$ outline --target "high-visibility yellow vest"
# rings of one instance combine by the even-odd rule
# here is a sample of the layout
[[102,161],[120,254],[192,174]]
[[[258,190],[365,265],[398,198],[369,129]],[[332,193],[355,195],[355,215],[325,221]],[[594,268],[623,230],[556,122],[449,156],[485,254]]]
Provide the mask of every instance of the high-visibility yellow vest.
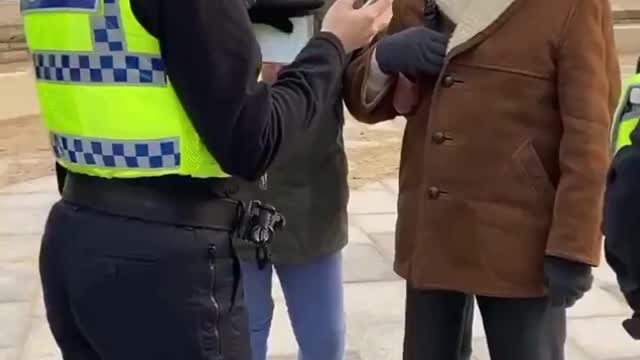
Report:
[[636,74],[627,81],[616,112],[612,132],[612,153],[614,154],[623,147],[631,144],[631,135],[638,125],[640,118],[640,111],[636,108],[636,110],[631,102],[631,97],[632,91],[640,92],[640,74]]
[[43,119],[51,135],[51,143],[58,162],[71,171],[101,177],[133,178],[176,174],[197,177],[225,177],[226,175],[201,141],[167,78],[158,40],[146,31],[133,14],[129,0],[20,0],[28,46],[32,52]]

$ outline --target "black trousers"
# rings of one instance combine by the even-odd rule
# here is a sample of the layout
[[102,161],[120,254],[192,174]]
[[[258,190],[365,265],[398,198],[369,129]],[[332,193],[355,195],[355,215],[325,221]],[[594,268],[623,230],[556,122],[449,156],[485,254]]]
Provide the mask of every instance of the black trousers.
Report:
[[[405,321],[404,360],[461,360],[468,359],[471,351],[471,330],[473,311],[473,297],[462,293],[436,290],[418,290],[407,286],[407,297]],[[558,359],[551,354],[559,350],[557,343],[564,343],[564,338],[560,342],[550,331],[555,311],[550,307],[546,298],[522,299],[496,298],[477,296],[478,305],[482,314],[490,353],[492,360],[545,360]]]
[[52,208],[44,234],[40,258],[40,269],[47,315],[51,329],[65,360],[143,360],[147,359],[222,360],[249,360],[250,356],[247,321],[237,261],[234,256],[229,233],[208,229],[175,226],[107,215],[61,201]]
[[[566,312],[565,308],[559,307],[553,307],[549,309],[548,328],[544,333],[543,347],[548,350],[548,360],[565,360],[566,325]],[[473,340],[474,304],[475,298],[471,297],[465,308],[464,323],[462,333],[462,337],[460,357],[461,360],[471,360],[473,350],[472,346]]]

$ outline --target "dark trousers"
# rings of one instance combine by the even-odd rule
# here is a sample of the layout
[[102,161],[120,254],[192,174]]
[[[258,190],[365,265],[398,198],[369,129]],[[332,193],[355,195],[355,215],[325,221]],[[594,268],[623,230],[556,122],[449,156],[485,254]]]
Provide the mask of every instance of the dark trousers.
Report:
[[[457,292],[433,290],[418,290],[407,287],[404,352],[403,360],[458,360],[468,358],[470,352],[471,330],[471,317],[473,313],[473,300],[472,296]],[[497,298],[477,296],[478,305],[482,314],[490,353],[492,360],[551,360],[548,329],[550,328],[551,312],[546,298],[521,299]]]
[[250,356],[247,321],[237,261],[234,257],[229,233],[203,228],[190,228],[136,220],[99,213],[60,201],[52,209],[45,229],[40,258],[40,269],[47,315],[51,329],[65,360],[140,360],[144,359],[225,360],[249,360]]
[[[559,307],[553,307],[549,309],[548,328],[544,333],[544,338],[543,347],[547,349],[549,355],[548,360],[565,360],[566,325],[566,312],[565,308]],[[470,303],[466,306],[464,318],[465,322],[463,330],[460,358],[462,360],[471,360],[472,353],[474,310],[474,298],[470,298]]]

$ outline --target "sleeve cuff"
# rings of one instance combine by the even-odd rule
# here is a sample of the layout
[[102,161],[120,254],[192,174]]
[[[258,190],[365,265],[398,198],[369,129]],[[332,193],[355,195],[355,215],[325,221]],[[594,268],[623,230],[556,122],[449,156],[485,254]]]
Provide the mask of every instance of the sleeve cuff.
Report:
[[366,79],[364,84],[363,93],[363,104],[367,108],[372,108],[376,106],[388,92],[393,82],[393,78],[390,76],[385,74],[380,68],[376,60],[375,49],[372,54]]
[[326,41],[333,45],[337,51],[340,59],[341,66],[346,65],[347,59],[347,55],[341,40],[334,34],[330,32],[320,32],[313,38]]

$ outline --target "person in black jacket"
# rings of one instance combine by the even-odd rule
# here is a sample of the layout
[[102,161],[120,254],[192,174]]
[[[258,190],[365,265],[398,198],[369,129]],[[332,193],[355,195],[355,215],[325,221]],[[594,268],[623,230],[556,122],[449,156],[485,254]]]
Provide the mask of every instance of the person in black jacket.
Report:
[[[293,145],[293,140],[321,121],[316,115],[332,101],[335,90],[340,84],[348,53],[368,42],[388,21],[391,0],[383,0],[361,9],[354,9],[352,0],[338,0],[325,19],[322,32],[312,38],[292,63],[281,71],[278,83],[271,86],[257,80],[262,58],[244,0],[107,0],[95,2],[95,6],[114,5],[133,14],[126,26],[137,25],[158,40],[163,67],[179,102],[206,149],[231,178],[197,178],[179,175],[130,178],[107,178],[80,174],[61,167],[57,168],[63,199],[52,207],[44,233],[40,257],[40,267],[47,318],[53,334],[65,360],[185,359],[250,360],[250,351],[246,314],[237,257],[231,240],[237,237],[238,214],[249,199],[241,198],[240,180],[256,181],[271,165],[275,157]],[[86,1],[22,1],[24,8],[59,14],[90,3]],[[110,34],[120,32],[119,15],[103,16]],[[61,17],[54,17],[43,25],[54,28]]]
[[[271,260],[262,268],[257,264],[255,250],[245,243],[238,250],[241,264],[251,337],[253,360],[266,360],[268,339],[275,305],[272,296],[272,274],[277,273],[286,299],[286,305],[299,350],[299,357],[306,360],[342,360],[345,354],[346,330],[342,275],[342,250],[347,242],[347,204],[349,192],[347,181],[347,162],[342,134],[344,114],[340,88],[336,88],[331,101],[318,115],[318,124],[306,134],[299,136],[291,152],[279,154],[264,180],[253,185],[253,193],[255,197],[273,205],[286,215],[286,226],[277,235],[277,240],[271,244]],[[262,80],[275,82],[284,64],[265,61],[262,68]],[[314,20],[318,32],[324,14],[333,1],[329,0],[308,19],[310,25]],[[283,3],[293,4],[297,0],[284,0]]]

